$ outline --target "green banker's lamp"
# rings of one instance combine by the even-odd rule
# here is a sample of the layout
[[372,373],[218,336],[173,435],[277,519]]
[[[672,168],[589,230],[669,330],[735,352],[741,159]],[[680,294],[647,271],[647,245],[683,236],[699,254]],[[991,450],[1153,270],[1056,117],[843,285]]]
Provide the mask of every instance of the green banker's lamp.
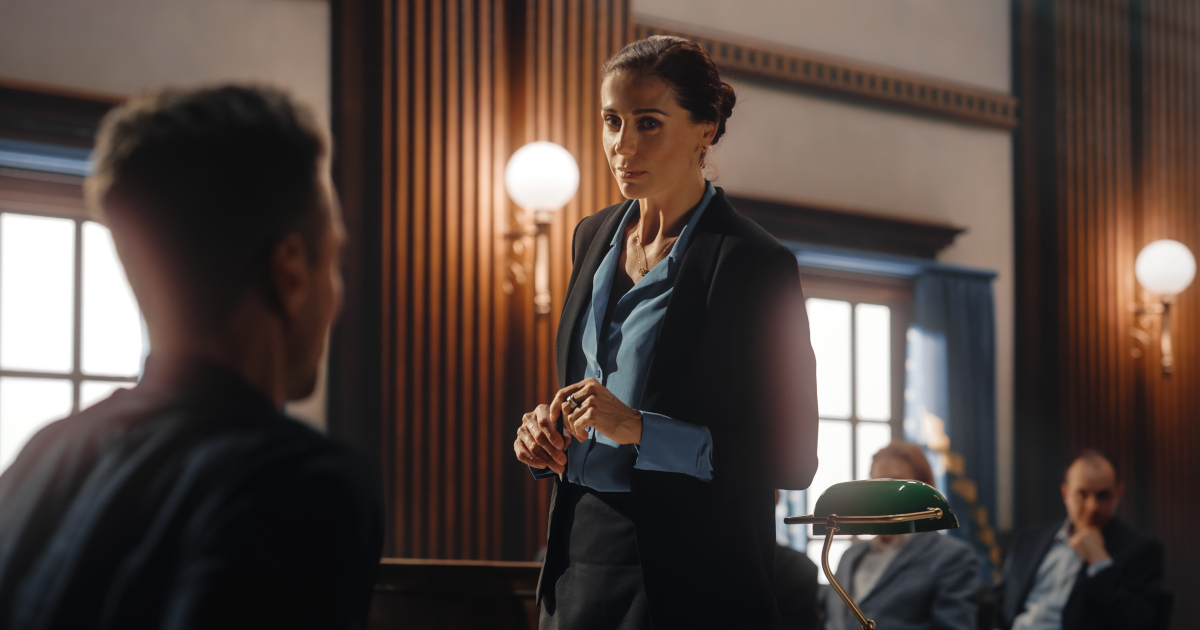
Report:
[[943,495],[933,487],[916,480],[872,479],[839,483],[831,486],[818,498],[813,515],[786,517],[784,523],[789,524],[812,524],[814,536],[825,535],[822,557],[822,568],[830,584],[854,614],[864,630],[874,630],[876,623],[865,616],[834,577],[829,565],[829,553],[834,534],[859,535],[894,535],[958,528],[959,524]]

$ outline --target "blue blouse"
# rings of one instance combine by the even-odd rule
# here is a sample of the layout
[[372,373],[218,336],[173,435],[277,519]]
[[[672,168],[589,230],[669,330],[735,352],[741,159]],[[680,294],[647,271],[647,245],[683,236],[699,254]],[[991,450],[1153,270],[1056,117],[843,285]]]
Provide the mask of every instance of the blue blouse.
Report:
[[[574,331],[568,360],[567,379],[571,384],[593,376],[628,407],[637,409],[641,402],[646,375],[653,353],[659,327],[666,312],[683,257],[697,224],[716,191],[710,182],[666,260],[654,267],[617,302],[606,330],[602,330],[625,240],[625,230],[619,228],[610,243],[610,249],[595,273],[591,300]],[[592,428],[588,430],[589,437],[585,442],[572,441],[567,450],[566,480],[604,492],[628,492],[632,468],[687,474],[706,482],[712,480],[711,435],[708,428],[651,412],[641,411],[643,423],[641,446],[621,445]],[[619,225],[625,226],[639,217],[639,203],[635,200],[629,207]],[[536,479],[552,476],[555,472],[548,468],[532,470]]]

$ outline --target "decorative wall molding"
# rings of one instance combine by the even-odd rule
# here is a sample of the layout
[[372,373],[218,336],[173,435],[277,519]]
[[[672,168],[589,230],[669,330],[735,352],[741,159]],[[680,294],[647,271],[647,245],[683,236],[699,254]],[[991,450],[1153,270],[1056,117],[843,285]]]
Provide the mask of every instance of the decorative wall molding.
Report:
[[674,35],[694,40],[703,45],[723,71],[735,78],[751,78],[798,89],[823,93],[930,116],[1003,129],[1015,129],[1018,125],[1018,100],[1010,94],[847,59],[766,42],[762,42],[641,16],[635,16],[634,32],[637,40],[657,34]]
[[808,204],[801,204],[729,195],[730,201],[740,213],[754,220],[778,238],[789,240],[934,259],[939,251],[949,246],[964,229],[950,225],[902,217],[889,216]]

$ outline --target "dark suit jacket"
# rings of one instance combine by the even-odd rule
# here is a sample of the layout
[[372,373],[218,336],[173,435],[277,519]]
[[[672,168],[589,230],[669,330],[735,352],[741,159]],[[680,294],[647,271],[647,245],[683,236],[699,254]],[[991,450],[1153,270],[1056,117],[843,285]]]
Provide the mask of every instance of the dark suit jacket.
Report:
[[[634,520],[647,599],[654,628],[763,627],[778,618],[773,588],[775,542],[774,489],[806,489],[816,471],[817,421],[815,366],[795,255],[752,221],[738,215],[719,187],[685,253],[658,336],[645,384],[641,409],[709,427],[712,438],[713,481],[706,483],[688,475],[633,469],[631,481]],[[575,229],[571,280],[557,335],[556,358],[559,384],[564,387],[573,330],[590,300],[595,275],[630,200],[583,219]],[[553,498],[550,511],[547,567],[554,566],[564,528]],[[538,598],[550,588],[544,571]]]
[[[867,617],[875,621],[878,628],[890,630],[974,630],[976,622],[976,596],[979,586],[977,557],[969,545],[961,540],[933,532],[915,534],[893,559],[870,591],[864,595],[856,593],[855,601]],[[849,609],[836,593],[829,589],[824,593],[827,630],[855,630],[860,627]],[[855,544],[845,551],[839,562],[835,577],[852,594],[853,575],[860,560],[869,548],[869,544]]]
[[[1106,548],[1113,561],[1113,565],[1090,578],[1082,570],[1071,593],[1064,611],[1063,630],[1132,630],[1152,628],[1157,603],[1162,591],[1163,563],[1163,547],[1158,541],[1125,525],[1114,518],[1102,530]],[[1002,582],[996,586],[1001,628],[1010,628],[1015,617],[1024,610],[1025,601],[1033,585],[1037,571],[1063,522],[1057,521],[1033,528],[1019,535],[1014,541],[1005,565]]]
[[339,629],[365,626],[382,539],[382,513],[377,474],[346,448],[281,413],[273,403],[230,370],[202,362],[190,363],[182,380],[166,383],[159,380],[163,365],[151,355],[143,382],[73,416],[50,424],[32,438],[0,480],[0,629],[111,629],[286,628]]

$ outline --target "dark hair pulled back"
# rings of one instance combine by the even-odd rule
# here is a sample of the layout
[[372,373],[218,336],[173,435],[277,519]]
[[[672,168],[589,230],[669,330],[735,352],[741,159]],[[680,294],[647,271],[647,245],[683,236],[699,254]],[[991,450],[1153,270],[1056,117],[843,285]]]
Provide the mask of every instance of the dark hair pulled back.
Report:
[[673,88],[678,104],[689,112],[694,122],[717,122],[717,130],[710,144],[716,144],[725,132],[727,119],[731,116],[736,100],[735,92],[729,84],[721,80],[718,69],[705,49],[696,42],[680,37],[661,35],[655,35],[627,45],[609,59],[604,67],[604,77],[616,71],[628,71],[659,78],[667,82]]

